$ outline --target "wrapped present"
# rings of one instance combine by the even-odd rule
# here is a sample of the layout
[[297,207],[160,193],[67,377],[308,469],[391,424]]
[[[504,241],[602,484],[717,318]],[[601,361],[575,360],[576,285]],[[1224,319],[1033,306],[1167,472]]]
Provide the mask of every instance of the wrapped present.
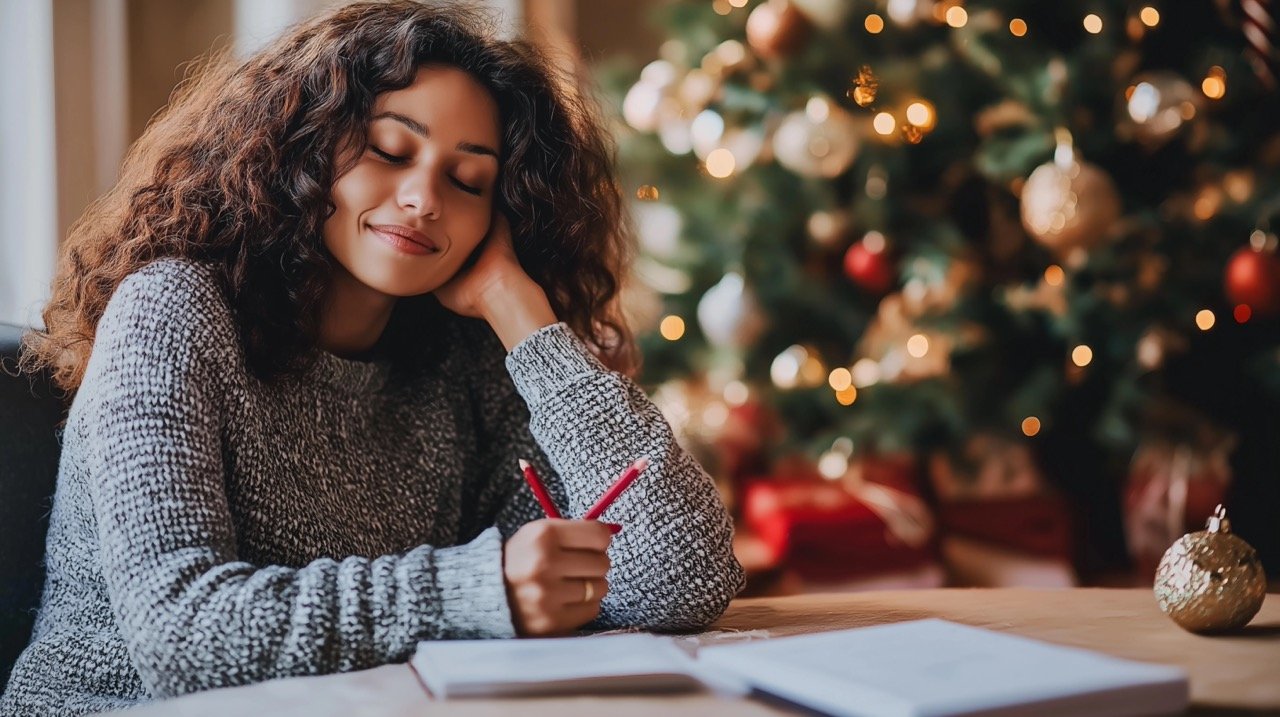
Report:
[[1227,434],[1219,434],[1216,439],[1190,443],[1150,440],[1139,446],[1132,461],[1124,492],[1124,521],[1128,550],[1137,570],[1144,575],[1152,575],[1165,551],[1184,534],[1201,529],[1217,505],[1225,503],[1232,476],[1229,459],[1235,440]]
[[772,559],[808,581],[829,582],[913,568],[936,560],[933,514],[917,494],[870,480],[828,480],[773,478],[753,480],[746,485],[742,519]]
[[1071,510],[1067,502],[1049,486],[1028,443],[1018,437],[979,432],[968,439],[957,451],[937,451],[930,458],[930,477],[936,496],[938,521],[945,534],[1025,556],[1029,560],[1045,557],[1070,564],[1074,554]]
[[1070,563],[1074,555],[1071,513],[1065,500],[1055,495],[1048,494],[1034,495],[945,502],[937,507],[938,522],[945,534],[962,536],[1030,555],[1057,558]]

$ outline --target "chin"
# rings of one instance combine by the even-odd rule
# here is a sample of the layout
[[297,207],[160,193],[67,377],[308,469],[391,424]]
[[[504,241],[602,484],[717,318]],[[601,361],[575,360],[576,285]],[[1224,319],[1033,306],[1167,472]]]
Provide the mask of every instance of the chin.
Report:
[[431,293],[445,282],[433,276],[434,272],[418,267],[407,266],[398,262],[392,263],[376,261],[374,262],[359,262],[354,266],[344,267],[358,282],[377,292],[390,297],[404,298]]

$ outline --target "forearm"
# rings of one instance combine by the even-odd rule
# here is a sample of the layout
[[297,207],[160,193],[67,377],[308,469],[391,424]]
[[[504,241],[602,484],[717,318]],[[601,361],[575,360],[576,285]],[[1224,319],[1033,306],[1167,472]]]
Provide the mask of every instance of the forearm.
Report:
[[581,516],[632,460],[648,455],[650,467],[606,512],[606,519],[624,524],[624,530],[613,540],[610,591],[603,604],[600,625],[635,625],[658,629],[693,628],[715,619],[742,585],[742,571],[732,554],[732,525],[711,479],[692,457],[680,447],[661,412],[634,382],[601,366],[563,325],[542,330],[508,356],[508,367],[531,413],[530,431],[555,469],[556,479],[567,500],[568,515]]
[[[407,658],[419,639],[513,637],[501,576],[501,541],[495,530],[464,546],[442,549],[421,546],[402,555],[374,558],[320,559],[298,570],[281,567],[256,568],[244,563],[228,563],[201,570],[178,555],[160,563],[147,581],[114,579],[113,597],[136,668],[154,696],[167,696],[282,677],[350,671]],[[194,582],[181,577],[196,569],[202,572]],[[166,582],[174,586],[157,595],[155,588]]]

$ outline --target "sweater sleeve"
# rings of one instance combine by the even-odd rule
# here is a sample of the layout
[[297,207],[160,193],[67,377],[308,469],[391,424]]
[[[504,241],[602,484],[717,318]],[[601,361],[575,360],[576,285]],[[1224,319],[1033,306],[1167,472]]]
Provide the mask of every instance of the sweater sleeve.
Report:
[[[565,324],[559,323],[535,332],[505,356],[511,379],[505,390],[517,392],[499,403],[520,408],[505,410],[506,423],[490,427],[499,434],[491,452],[500,464],[496,480],[509,488],[495,520],[507,536],[525,522],[544,516],[515,467],[520,456],[536,465],[565,517],[581,517],[634,459],[648,455],[650,466],[601,518],[625,526],[612,540],[608,591],[594,627],[639,627],[656,630],[684,630],[701,628],[718,618],[744,584],[744,573],[732,553],[732,523],[712,481],[695,459],[679,446],[666,419],[637,384],[603,366]],[[491,393],[501,391],[496,381]]]
[[239,559],[224,483],[221,441],[224,394],[219,377],[230,361],[234,330],[216,289],[189,273],[197,269],[187,266],[162,273],[145,269],[122,282],[101,319],[93,352],[73,409],[85,431],[88,479],[99,533],[101,565],[114,615],[135,667],[151,695],[160,697],[287,676],[346,671],[406,659],[419,639],[514,636],[501,573],[501,537],[495,528],[481,533],[468,544],[438,549],[423,545],[396,555],[317,560],[299,568],[252,565]]

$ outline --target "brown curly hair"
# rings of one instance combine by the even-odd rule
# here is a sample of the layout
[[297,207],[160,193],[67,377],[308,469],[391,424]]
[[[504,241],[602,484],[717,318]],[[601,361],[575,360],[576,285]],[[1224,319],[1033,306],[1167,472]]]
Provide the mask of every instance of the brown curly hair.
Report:
[[[612,368],[631,373],[638,366],[634,340],[618,307],[619,282],[633,252],[613,165],[613,146],[604,129],[597,104],[553,69],[547,59],[528,43],[494,40],[481,17],[464,8],[396,0],[345,5],[298,25],[243,63],[215,55],[177,89],[173,99],[129,150],[118,185],[90,206],[69,232],[44,315],[45,329],[27,333],[23,370],[49,369],[55,382],[72,395],[82,380],[99,321],[115,289],[126,276],[159,257],[180,257],[211,263],[236,316],[249,369],[263,380],[304,372],[315,358],[320,309],[334,261],[322,244],[322,224],[333,211],[330,186],[347,169],[333,158],[363,154],[369,117],[376,95],[410,86],[418,68],[427,64],[453,66],[470,74],[491,92],[499,109],[502,166],[494,205],[509,216],[516,253],[525,271],[544,288],[555,312]],[[405,317],[443,310],[431,295],[399,300],[389,328],[416,325]]]

